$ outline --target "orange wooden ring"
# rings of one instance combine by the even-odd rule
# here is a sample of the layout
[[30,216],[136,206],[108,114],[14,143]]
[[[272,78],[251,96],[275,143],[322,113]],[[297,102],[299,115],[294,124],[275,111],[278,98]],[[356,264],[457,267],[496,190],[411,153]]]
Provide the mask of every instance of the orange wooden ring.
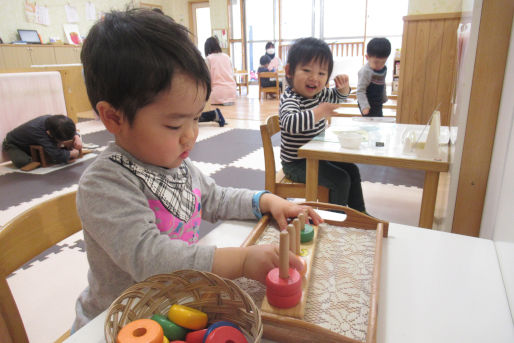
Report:
[[148,319],[140,319],[131,322],[124,326],[120,331],[117,336],[116,343],[162,343],[164,335],[162,328],[158,323],[152,320]]

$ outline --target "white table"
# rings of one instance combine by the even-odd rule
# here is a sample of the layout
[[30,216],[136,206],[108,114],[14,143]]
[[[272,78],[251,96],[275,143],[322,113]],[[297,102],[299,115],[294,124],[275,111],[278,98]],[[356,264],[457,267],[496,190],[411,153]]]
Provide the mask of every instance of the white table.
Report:
[[[377,343],[434,343],[453,343],[457,342],[476,343],[491,342],[498,343],[514,343],[514,328],[500,271],[493,242],[482,239],[391,223],[389,227],[389,237],[384,239],[380,288],[377,336]],[[256,222],[244,222],[230,221],[222,224],[202,239],[200,244],[216,244],[220,246],[239,246]],[[105,343],[103,331],[106,311],[65,341],[69,343]]]
[[[449,168],[449,145],[440,145],[441,153],[438,159],[420,157],[413,153],[404,151],[403,141],[408,132],[423,132],[423,125],[399,124],[379,121],[374,118],[332,118],[331,127],[327,129],[323,137],[317,136],[298,150],[298,156],[306,159],[306,201],[313,201],[317,199],[319,160],[380,165],[393,167],[423,170],[425,175],[420,212],[419,227],[432,228],[434,215],[439,177],[440,172],[447,172]],[[344,130],[366,131],[367,141],[362,143],[360,149],[343,149],[333,132],[335,129]],[[441,138],[449,139],[448,127],[441,127]],[[377,141],[382,141],[383,147],[374,146]],[[424,136],[429,131],[425,129]]]

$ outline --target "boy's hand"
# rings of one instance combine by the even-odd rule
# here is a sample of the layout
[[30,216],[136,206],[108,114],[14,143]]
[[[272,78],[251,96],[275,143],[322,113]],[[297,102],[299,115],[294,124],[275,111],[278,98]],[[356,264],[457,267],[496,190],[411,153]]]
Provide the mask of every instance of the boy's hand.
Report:
[[339,107],[339,105],[337,104],[323,102],[318,105],[313,111],[315,119],[316,123],[317,122],[324,118],[329,119],[333,113],[335,109]]
[[368,108],[364,108],[362,111],[363,116],[364,115],[368,115],[368,114],[370,110],[369,106]]
[[344,74],[339,74],[341,75],[337,75],[334,79],[335,85],[340,94],[346,95],[350,93],[349,79],[348,75]]
[[[253,245],[246,248],[247,250],[246,256],[243,265],[243,276],[265,283],[266,277],[269,271],[274,268],[279,266],[279,247],[276,245]],[[289,266],[296,269],[302,273],[303,265],[299,257],[290,251],[289,254]]]
[[271,213],[273,217],[277,222],[281,230],[287,229],[287,218],[292,218],[296,217],[301,213],[306,213],[308,218],[310,217],[316,226],[324,220],[309,206],[299,205],[289,201],[270,193],[264,193],[260,199],[260,208],[262,213]]
[[73,148],[79,150],[81,150],[83,148],[83,144],[81,139],[79,135],[75,135],[73,139]]

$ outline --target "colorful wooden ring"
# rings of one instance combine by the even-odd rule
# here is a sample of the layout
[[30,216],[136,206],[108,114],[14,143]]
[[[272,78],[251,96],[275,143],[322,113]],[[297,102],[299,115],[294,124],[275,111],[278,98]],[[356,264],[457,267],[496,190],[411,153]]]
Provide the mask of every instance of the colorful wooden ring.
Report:
[[166,317],[160,314],[155,314],[150,318],[155,321],[162,327],[164,334],[168,339],[172,341],[177,340],[182,340],[185,338],[187,331],[186,329],[176,324],[171,321]]
[[205,342],[206,343],[248,343],[246,338],[240,330],[230,326],[223,326],[217,328],[210,333]]
[[164,335],[162,327],[156,322],[152,320],[148,319],[140,319],[131,322],[124,326],[120,331],[117,336],[116,343],[162,343]]
[[266,278],[266,291],[272,293],[278,296],[288,296],[297,292],[301,292],[301,278],[300,274],[297,270],[293,268],[289,268],[289,278],[283,279],[279,277],[279,268],[273,268],[268,274]]
[[171,306],[171,307],[168,313],[168,319],[174,323],[185,328],[193,330],[199,330],[205,328],[207,324],[208,319],[207,314],[199,310],[182,305],[175,304]]
[[301,235],[300,239],[301,243],[311,242],[314,236],[314,229],[311,225],[307,224],[306,223],[304,230],[301,230]]
[[267,292],[266,290],[266,294],[267,300],[269,304],[279,308],[290,308],[295,306],[299,303],[301,299],[302,293],[301,291],[287,296],[279,296],[275,294]]
[[204,329],[200,330],[192,331],[186,334],[186,339],[185,339],[187,343],[202,343],[206,334],[208,329]]
[[235,328],[241,331],[239,327],[235,324],[231,322],[227,321],[221,321],[213,323],[209,326],[205,335],[202,342],[205,343],[206,339],[212,331],[219,327],[226,326],[234,327]]
[[166,336],[163,336],[163,343],[169,343],[169,341]]

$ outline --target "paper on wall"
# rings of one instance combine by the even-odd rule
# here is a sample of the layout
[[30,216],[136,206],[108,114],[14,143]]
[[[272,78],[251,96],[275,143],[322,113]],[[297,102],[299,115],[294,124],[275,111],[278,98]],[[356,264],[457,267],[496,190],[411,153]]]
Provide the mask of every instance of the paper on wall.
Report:
[[67,18],[67,21],[70,23],[75,23],[79,21],[77,9],[72,5],[66,4],[65,6],[65,10]]
[[96,19],[96,13],[95,4],[91,3],[93,2],[88,1],[85,5],[86,15],[86,19],[91,21],[95,21]]

